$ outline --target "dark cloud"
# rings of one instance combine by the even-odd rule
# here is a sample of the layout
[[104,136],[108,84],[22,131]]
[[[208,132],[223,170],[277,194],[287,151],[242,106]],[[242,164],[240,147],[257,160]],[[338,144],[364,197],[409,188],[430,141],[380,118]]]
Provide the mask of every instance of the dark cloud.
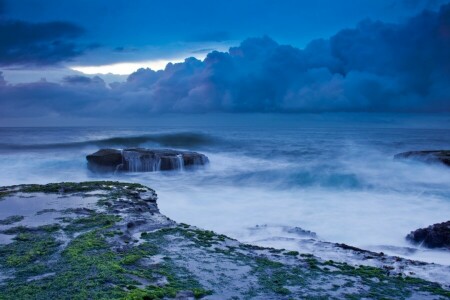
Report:
[[72,40],[83,34],[84,30],[73,23],[63,22],[32,23],[14,20],[0,19],[0,65],[6,66],[9,65],[44,65],[55,64],[72,58],[81,54],[82,50]]
[[192,51],[191,53],[195,54],[204,53],[208,53],[213,51],[216,49],[208,48],[202,48],[204,49],[200,49]]
[[153,113],[166,112],[204,112],[215,111],[238,112],[316,112],[335,111],[358,112],[450,112],[450,9],[450,5],[446,5],[436,12],[426,11],[399,25],[365,20],[355,28],[340,31],[329,39],[315,40],[304,49],[279,44],[268,37],[247,39],[238,47],[233,47],[227,52],[210,52],[204,61],[189,57],[182,63],[168,64],[164,71],[141,69],[129,76],[127,82],[107,85],[99,78],[68,77],[58,84],[42,82],[17,85],[0,84],[0,114],[11,117],[36,111],[49,114],[79,116],[132,116],[145,117]]
[[102,88],[102,89],[106,87],[104,80],[97,76],[91,77],[82,76],[78,75],[74,75],[72,76],[67,76],[63,78],[62,83],[63,85],[74,86],[89,86]]
[[133,47],[129,47],[119,46],[120,47],[116,47],[112,50],[115,52],[122,53],[130,53],[138,51],[138,48]]

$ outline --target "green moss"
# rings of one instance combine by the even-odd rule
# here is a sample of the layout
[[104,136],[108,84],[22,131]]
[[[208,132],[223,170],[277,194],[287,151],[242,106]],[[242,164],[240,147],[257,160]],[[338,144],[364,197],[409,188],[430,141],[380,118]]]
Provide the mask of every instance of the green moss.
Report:
[[340,274],[349,276],[352,278],[360,278],[363,284],[368,287],[368,291],[355,295],[347,295],[348,299],[372,298],[385,299],[399,298],[401,299],[410,297],[415,292],[426,292],[445,297],[450,297],[450,292],[442,288],[440,285],[416,278],[408,277],[402,277],[401,274],[393,276],[383,269],[367,266],[354,267],[344,263],[339,263],[331,261],[327,261],[322,265],[334,266],[339,270],[330,272],[332,274]]
[[18,234],[12,239],[19,241],[31,241],[33,237],[34,236],[30,233],[24,232],[22,232]]
[[28,227],[24,226],[14,226],[16,227],[12,227],[5,230],[1,231],[1,233],[9,235],[12,235],[22,233],[28,232],[31,230]]
[[149,189],[144,186],[140,184],[134,183],[127,183],[111,181],[89,181],[80,183],[74,182],[51,183],[43,185],[34,184],[26,185],[21,186],[21,191],[25,193],[34,193],[38,192],[47,193],[67,193],[88,192],[98,190],[111,190],[114,188],[119,188],[129,190],[143,191]]
[[297,251],[290,251],[286,252],[283,254],[291,256],[295,256],[299,255],[299,252]]
[[[7,299],[45,299],[49,298],[68,299],[144,299],[160,299],[170,296],[174,296],[180,291],[186,290],[191,291],[199,298],[210,293],[202,288],[189,271],[176,266],[170,261],[166,260],[162,263],[149,268],[139,263],[143,257],[150,257],[159,253],[156,245],[147,242],[130,248],[125,251],[115,251],[105,238],[105,234],[111,231],[109,223],[83,220],[75,219],[69,225],[75,229],[80,224],[88,224],[95,228],[74,238],[60,254],[54,264],[39,264],[39,257],[56,255],[57,248],[45,240],[54,241],[50,233],[41,228],[30,229],[22,227],[16,228],[18,235],[15,242],[11,244],[14,249],[0,247],[0,254],[4,261],[0,266],[14,267],[18,273],[23,274],[21,279],[8,280],[2,291],[2,298]],[[137,276],[150,282],[163,277],[167,279],[168,284],[162,287],[150,286],[144,289],[136,287],[140,284],[129,275]],[[26,282],[28,274],[42,273],[54,272],[54,276],[31,282]],[[96,216],[95,220],[109,220],[104,216]],[[52,253],[43,252],[42,249],[53,249]],[[32,273],[30,270],[31,266],[36,266]]]
[[16,237],[12,243],[0,247],[0,266],[8,268],[25,267],[30,264],[39,261],[44,261],[50,255],[56,252],[61,243],[59,242],[53,237],[47,234],[41,233],[41,234],[34,232],[21,232]]
[[189,238],[192,240],[198,245],[204,247],[211,247],[212,245],[220,243],[224,241],[227,237],[223,235],[218,234],[212,231],[206,230],[195,229],[191,229],[185,226],[181,226],[181,230],[177,232]]
[[24,226],[16,226],[2,231],[1,233],[9,235],[15,235],[23,233],[27,233],[29,234],[34,233],[39,234],[43,232],[50,233],[55,232],[61,229],[60,225],[58,224],[47,224],[49,225],[44,225],[36,228],[32,228]]
[[6,218],[2,220],[0,220],[0,225],[10,225],[21,221],[25,218],[23,216],[15,215]]
[[[163,287],[152,287],[146,290],[140,289],[134,289],[123,299],[128,300],[144,300],[157,299],[174,298],[180,290],[176,288],[168,286]],[[195,298],[199,299],[211,294],[211,292],[203,289],[197,288],[190,290],[194,295]]]
[[112,227],[111,226],[122,219],[118,216],[112,215],[104,213],[95,213],[86,217],[82,217],[74,219],[66,226],[65,226],[64,230],[70,232],[75,232],[82,231],[99,227],[104,228]]
[[310,257],[305,258],[304,260],[308,265],[310,269],[319,269],[318,264],[319,266],[317,259]]
[[119,230],[110,230],[112,231],[107,231],[102,234],[106,237],[113,237],[117,235],[123,235],[123,232]]
[[[242,244],[239,246],[241,249],[248,250],[266,250],[266,248],[260,246],[248,244]],[[284,251],[284,249],[280,249],[280,252]]]
[[258,280],[264,291],[269,291],[281,295],[289,295],[291,292],[288,287],[294,286],[299,287],[305,285],[305,279],[312,274],[306,274],[305,270],[300,268],[287,266],[282,263],[264,258],[256,257],[254,261],[256,264],[253,269],[253,273],[257,276]]
[[133,265],[140,260],[143,256],[144,255],[140,254],[130,253],[132,254],[128,254],[122,259],[121,263],[125,265]]
[[194,297],[198,299],[201,298],[206,297],[204,296],[212,295],[213,293],[212,291],[203,289],[201,288],[196,288],[192,289],[192,291],[194,293]]
[[314,257],[314,255],[305,253],[303,253],[299,255],[302,257]]
[[61,228],[62,227],[58,224],[47,224],[49,225],[44,225],[39,227],[41,231],[42,230],[46,232],[51,233],[52,233],[60,230]]
[[167,235],[179,235],[189,239],[190,240],[200,247],[204,247],[208,248],[216,244],[223,242],[227,237],[223,235],[218,234],[212,231],[196,229],[191,227],[187,228],[184,226],[177,226],[179,227],[164,228],[154,232],[150,233],[145,232],[141,233],[141,238],[146,239],[152,239],[160,237]]

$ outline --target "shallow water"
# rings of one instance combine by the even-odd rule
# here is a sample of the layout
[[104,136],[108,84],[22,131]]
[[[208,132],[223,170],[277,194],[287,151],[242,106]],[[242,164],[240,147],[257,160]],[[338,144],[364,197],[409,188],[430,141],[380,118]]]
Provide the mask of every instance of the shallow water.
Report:
[[[172,219],[226,234],[246,242],[301,250],[302,245],[295,234],[279,231],[280,226],[299,227],[316,232],[320,240],[350,244],[360,247],[420,260],[450,265],[450,254],[442,251],[419,249],[405,240],[405,235],[414,229],[450,219],[450,169],[437,164],[426,164],[414,161],[395,161],[392,156],[401,151],[433,149],[450,149],[450,127],[447,118],[428,116],[381,116],[377,115],[352,117],[345,116],[329,118],[323,115],[308,119],[298,116],[253,116],[229,117],[224,115],[215,117],[180,118],[169,124],[162,122],[144,127],[24,128],[0,128],[0,181],[3,185],[108,179],[139,182],[154,188],[158,192],[160,210]],[[193,171],[186,171],[100,175],[87,171],[85,156],[103,147],[138,147],[172,148],[199,151],[209,156],[211,163],[209,167]],[[256,234],[251,228],[264,223],[269,226]],[[282,241],[276,237],[289,238]]]
[[[22,216],[23,220],[6,225],[0,225],[0,230],[6,230],[13,227],[20,226],[25,226],[36,227],[60,222],[59,218],[64,217],[71,217],[76,216],[71,213],[61,212],[68,209],[73,209],[81,207],[91,209],[96,208],[96,203],[99,197],[85,197],[72,195],[67,197],[56,194],[50,194],[36,193],[30,194],[19,193],[0,199],[0,220],[4,220],[13,216]],[[12,242],[14,235],[0,234],[0,244],[4,244]]]

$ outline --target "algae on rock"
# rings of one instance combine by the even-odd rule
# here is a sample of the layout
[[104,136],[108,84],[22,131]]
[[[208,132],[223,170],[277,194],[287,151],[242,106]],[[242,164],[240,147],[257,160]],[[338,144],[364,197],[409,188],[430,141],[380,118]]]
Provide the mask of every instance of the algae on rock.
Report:
[[156,204],[156,193],[151,189],[138,184],[100,181],[102,182],[60,183],[44,185],[20,185],[2,188],[3,201],[12,201],[20,195],[52,195],[68,201],[73,197],[81,197],[86,200],[86,207],[57,210],[53,209],[41,209],[35,214],[42,215],[59,213],[58,217],[43,225],[32,227],[26,225],[28,215],[22,218],[14,217],[12,211],[10,221],[5,221],[0,234],[12,237],[11,241],[0,245],[0,299],[147,299],[194,298],[249,299],[254,298],[265,299],[318,298],[341,299],[379,298],[402,299],[409,297],[449,298],[450,292],[437,284],[416,278],[400,276],[383,269],[361,266],[357,267],[291,251],[246,245],[220,234],[177,223],[160,214]]

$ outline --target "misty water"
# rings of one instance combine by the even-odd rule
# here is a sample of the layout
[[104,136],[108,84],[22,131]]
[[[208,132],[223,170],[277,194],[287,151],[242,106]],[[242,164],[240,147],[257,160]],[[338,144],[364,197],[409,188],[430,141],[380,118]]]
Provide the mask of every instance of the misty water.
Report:
[[[442,251],[425,249],[408,243],[404,237],[412,230],[450,219],[450,169],[440,164],[430,164],[409,160],[393,160],[393,155],[402,151],[450,148],[450,122],[444,118],[410,116],[351,116],[331,117],[320,115],[307,118],[302,116],[250,115],[233,116],[221,115],[204,117],[200,116],[166,118],[164,122],[152,122],[142,127],[115,126],[103,127],[0,128],[0,185],[92,180],[115,180],[141,183],[155,189],[159,197],[158,204],[162,212],[172,219],[219,232],[249,243],[300,250],[299,236],[284,228],[298,227],[315,232],[319,240],[341,243],[424,261],[450,265],[450,253]],[[209,156],[210,164],[207,168],[167,172],[104,174],[94,174],[87,169],[85,156],[100,148],[122,148],[130,147],[167,148],[198,151]]]

